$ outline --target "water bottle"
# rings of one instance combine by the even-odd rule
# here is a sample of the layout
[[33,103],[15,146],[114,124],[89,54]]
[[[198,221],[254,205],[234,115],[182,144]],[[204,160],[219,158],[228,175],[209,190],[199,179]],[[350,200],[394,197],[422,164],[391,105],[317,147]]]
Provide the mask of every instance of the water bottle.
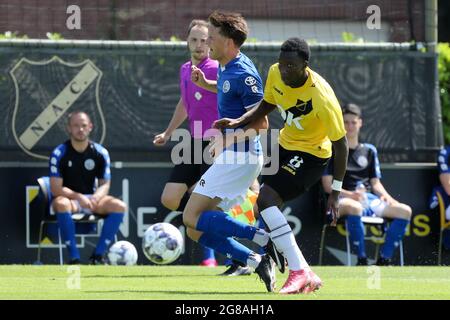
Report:
[[369,207],[369,203],[366,192],[367,192],[367,190],[364,184],[365,183],[359,182],[356,187],[355,191],[363,195],[362,205],[365,209]]

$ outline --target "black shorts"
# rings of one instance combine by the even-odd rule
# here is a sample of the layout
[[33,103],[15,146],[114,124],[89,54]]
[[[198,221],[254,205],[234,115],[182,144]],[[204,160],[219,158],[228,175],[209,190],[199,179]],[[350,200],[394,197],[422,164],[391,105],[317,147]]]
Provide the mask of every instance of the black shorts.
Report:
[[[188,188],[194,185],[200,178],[208,169],[210,165],[204,162],[203,156],[201,156],[201,163],[195,164],[194,161],[194,139],[191,139],[191,158],[189,163],[183,163],[175,165],[172,171],[168,182],[175,183],[181,183],[186,184]],[[210,141],[202,141],[202,154],[208,145]]]
[[329,158],[325,159],[317,157],[305,152],[287,150],[279,146],[279,171],[274,175],[266,175],[262,177],[262,184],[266,184],[276,191],[284,202],[295,198],[303,193],[319,181],[325,170],[329,160]]

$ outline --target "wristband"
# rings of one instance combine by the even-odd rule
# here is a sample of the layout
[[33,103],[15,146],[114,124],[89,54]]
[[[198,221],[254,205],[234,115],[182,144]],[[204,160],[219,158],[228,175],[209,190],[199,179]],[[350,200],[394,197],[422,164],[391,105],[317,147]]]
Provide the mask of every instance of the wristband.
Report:
[[343,182],[338,180],[333,180],[331,188],[335,191],[339,191],[339,193],[342,189]]

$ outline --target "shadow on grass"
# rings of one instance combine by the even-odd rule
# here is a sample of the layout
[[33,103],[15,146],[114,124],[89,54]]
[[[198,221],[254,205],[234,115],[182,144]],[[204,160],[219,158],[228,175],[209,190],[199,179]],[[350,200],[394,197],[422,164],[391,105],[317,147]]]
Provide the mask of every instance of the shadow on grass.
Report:
[[190,275],[182,274],[172,274],[152,275],[148,275],[142,274],[144,275],[94,275],[82,276],[83,279],[90,278],[165,278],[169,277],[173,278],[180,277],[186,278],[186,276],[193,277],[217,277],[220,275],[198,275],[194,274]]
[[272,293],[261,291],[241,292],[243,291],[231,292],[222,292],[218,291],[208,292],[202,292],[198,291],[194,292],[190,291],[174,291],[152,290],[112,290],[108,291],[83,291],[86,293],[98,294],[113,293],[121,294],[126,293],[154,294],[163,294],[184,295],[182,296],[189,295],[248,295],[263,294],[267,294],[272,295]]

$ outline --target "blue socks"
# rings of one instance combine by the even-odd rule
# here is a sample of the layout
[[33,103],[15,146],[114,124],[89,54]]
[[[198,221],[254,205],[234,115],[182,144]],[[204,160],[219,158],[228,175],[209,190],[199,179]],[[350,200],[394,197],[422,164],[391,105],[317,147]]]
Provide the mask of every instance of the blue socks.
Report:
[[[256,224],[259,229],[263,229],[263,231],[266,227],[266,226],[262,218],[260,217],[259,217],[256,222]],[[259,254],[262,255],[266,253],[265,248],[262,246],[261,245],[258,251]]]
[[80,255],[78,250],[76,246],[75,231],[75,225],[69,212],[62,212],[56,214],[59,229],[60,229],[62,239],[67,246],[69,253],[71,259],[80,259]]
[[[75,224],[69,212],[56,213],[59,230],[60,229],[62,238],[64,242],[67,246],[69,253],[70,259],[80,259],[79,251],[76,246],[75,231]],[[116,234],[123,219],[124,213],[111,213],[106,217],[98,244],[95,250],[95,255],[103,255],[106,250],[107,246],[113,241]]]
[[409,224],[409,220],[399,219],[397,218],[392,221],[389,228],[386,233],[386,237],[385,242],[381,250],[381,256],[386,259],[390,259],[392,258],[395,247],[397,247],[405,234],[407,225]]
[[235,237],[244,239],[253,240],[255,234],[258,229],[254,227],[236,220],[229,216],[225,213],[220,211],[204,211],[200,216],[196,228],[198,230],[207,233],[211,233],[220,235],[224,237]]
[[364,226],[362,222],[361,217],[359,216],[348,215],[346,219],[347,219],[347,226],[349,234],[351,244],[353,244],[357,249],[358,258],[364,258],[366,257],[364,237]]
[[228,258],[237,260],[247,265],[247,261],[252,251],[234,239],[230,237],[226,237],[215,234],[207,233],[203,233],[198,242],[204,246],[211,248],[220,253],[228,257]]
[[107,248],[109,244],[113,242],[114,238],[118,231],[121,223],[123,219],[124,215],[123,213],[110,213],[104,220],[104,224],[102,230],[97,246],[94,253],[96,255],[103,255]]
[[214,250],[208,247],[203,246],[203,260],[211,259],[215,259],[215,255]]

